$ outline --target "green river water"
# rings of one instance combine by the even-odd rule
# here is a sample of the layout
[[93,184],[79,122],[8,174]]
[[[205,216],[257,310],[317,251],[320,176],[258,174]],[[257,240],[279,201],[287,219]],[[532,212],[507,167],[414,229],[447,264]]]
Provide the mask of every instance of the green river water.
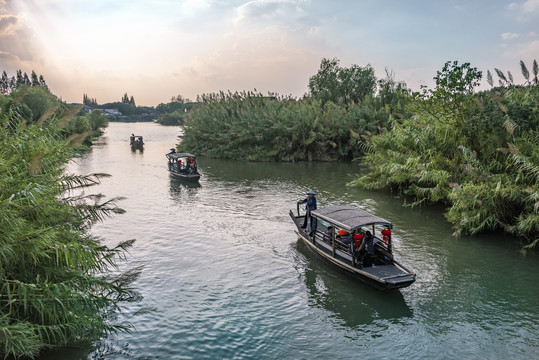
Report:
[[[142,296],[141,301],[125,304],[116,322],[129,321],[134,327],[133,332],[113,335],[97,344],[83,345],[43,355],[42,359],[469,359],[539,359],[539,259],[535,251],[523,252],[519,240],[500,234],[455,238],[450,224],[445,221],[441,207],[408,208],[403,206],[403,200],[382,192],[371,192],[345,186],[362,170],[356,163],[254,163],[237,160],[222,161],[200,157],[198,161],[202,177],[199,184],[187,184],[171,178],[167,171],[165,153],[178,142],[179,128],[147,123],[112,123],[90,152],[70,165],[69,170],[78,174],[101,172],[112,174],[96,191],[111,197],[125,197],[118,205],[127,211],[95,226],[92,231],[110,245],[136,237],[135,244],[121,270],[143,266],[142,274],[134,284]],[[319,207],[331,204],[352,204],[393,222],[394,257],[417,273],[417,281],[407,288],[385,293],[373,289],[322,261],[299,241],[288,213],[310,188],[316,191]],[[131,133],[144,136],[144,152],[132,152],[127,139]]]

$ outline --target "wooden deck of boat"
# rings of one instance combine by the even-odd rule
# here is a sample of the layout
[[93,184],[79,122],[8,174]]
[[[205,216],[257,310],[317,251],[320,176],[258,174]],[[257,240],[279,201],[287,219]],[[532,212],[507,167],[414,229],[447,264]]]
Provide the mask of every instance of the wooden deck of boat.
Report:
[[[308,229],[302,229],[304,218],[303,216],[292,216],[299,235],[312,246],[317,248],[318,252],[323,252],[331,262],[331,258],[337,260],[342,264],[346,264],[347,270],[357,275],[363,272],[362,280],[370,283],[376,287],[386,290],[387,289],[405,287],[409,285],[415,281],[415,276],[407,272],[393,264],[381,264],[373,266],[369,266],[358,268],[352,264],[350,259],[338,255],[346,251],[341,247],[345,245],[340,243],[341,249],[333,256],[331,245],[318,238],[313,245]],[[319,234],[325,232],[325,226],[316,232]],[[376,278],[380,281],[375,281],[371,278]]]
[[377,266],[366,267],[362,268],[362,270],[375,276],[385,280],[388,279],[403,276],[408,274],[393,265],[375,265]]

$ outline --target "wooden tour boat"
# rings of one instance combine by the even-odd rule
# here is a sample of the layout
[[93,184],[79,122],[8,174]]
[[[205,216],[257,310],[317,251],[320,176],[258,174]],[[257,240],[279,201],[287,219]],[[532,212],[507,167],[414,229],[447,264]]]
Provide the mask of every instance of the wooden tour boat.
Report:
[[138,149],[143,150],[143,146],[144,144],[143,140],[143,136],[135,136],[133,133],[130,137],[130,145],[132,149],[133,150],[134,150]]
[[[390,222],[352,206],[333,205],[311,211],[307,227],[303,228],[305,215],[300,213],[300,204],[297,203],[297,215],[290,209],[290,215],[296,226],[298,235],[310,249],[338,267],[351,273],[361,280],[381,290],[387,290],[406,287],[412,284],[416,279],[416,274],[394,259],[392,252],[391,230],[393,226]],[[358,244],[362,242],[373,244],[372,250],[368,252]],[[365,241],[372,235],[372,242]],[[328,227],[333,229],[328,231]]]
[[182,179],[189,181],[198,181],[201,175],[198,171],[197,167],[196,156],[192,154],[188,153],[177,153],[175,149],[171,149],[171,152],[165,155],[168,159],[168,170],[170,174],[177,178]]

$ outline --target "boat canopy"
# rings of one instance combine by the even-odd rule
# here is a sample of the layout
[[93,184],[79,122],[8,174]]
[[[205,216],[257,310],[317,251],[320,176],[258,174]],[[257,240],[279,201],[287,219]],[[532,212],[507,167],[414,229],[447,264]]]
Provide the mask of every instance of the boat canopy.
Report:
[[376,216],[352,206],[332,205],[333,206],[328,206],[312,211],[311,215],[331,223],[347,231],[352,231],[363,226],[372,225],[380,225],[392,228],[391,222]]
[[168,158],[175,159],[185,158],[189,157],[190,158],[196,158],[196,156],[192,154],[188,153],[168,153],[167,156]]

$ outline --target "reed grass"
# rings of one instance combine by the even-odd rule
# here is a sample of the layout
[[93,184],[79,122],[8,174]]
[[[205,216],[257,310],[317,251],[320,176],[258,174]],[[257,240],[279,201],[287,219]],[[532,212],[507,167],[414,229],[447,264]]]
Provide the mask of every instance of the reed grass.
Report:
[[[116,206],[117,199],[104,201],[102,196],[86,195],[82,190],[97,184],[105,174],[79,175],[65,174],[65,165],[75,155],[73,138],[86,138],[89,134],[77,134],[70,138],[63,127],[71,121],[70,117],[61,117],[56,109],[44,112],[45,116],[36,121],[23,117],[17,101],[25,98],[18,92],[15,99],[0,114],[0,140],[3,145],[0,149],[0,358],[35,357],[41,349],[62,346],[76,341],[96,339],[113,332],[130,330],[127,324],[115,324],[110,317],[110,310],[118,310],[120,301],[135,300],[139,295],[128,284],[140,274],[140,269],[133,269],[124,274],[112,275],[133,241],[127,241],[111,249],[89,233],[91,225],[110,216],[124,211]],[[75,115],[68,111],[63,114]]]

